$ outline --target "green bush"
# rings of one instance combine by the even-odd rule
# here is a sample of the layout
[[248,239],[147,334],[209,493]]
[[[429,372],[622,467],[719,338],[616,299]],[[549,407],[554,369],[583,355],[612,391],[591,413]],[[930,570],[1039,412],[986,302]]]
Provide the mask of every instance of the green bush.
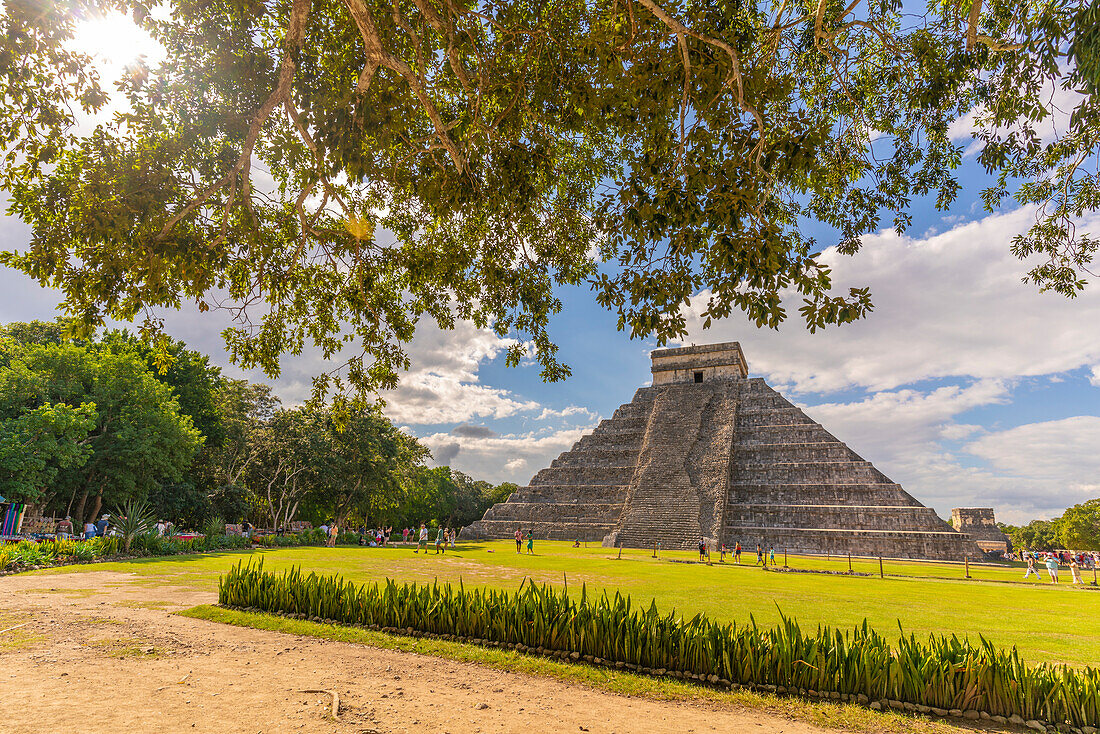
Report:
[[849,632],[820,625],[814,633],[803,632],[795,620],[784,617],[779,625],[765,629],[755,624],[716,623],[699,613],[688,621],[672,612],[661,615],[654,602],[647,608],[634,608],[629,597],[602,595],[590,600],[583,586],[578,600],[550,586],[526,583],[516,592],[388,581],[361,586],[334,576],[303,575],[298,567],[280,574],[265,572],[258,566],[238,564],[218,582],[220,604],[302,615],[353,624],[448,635],[571,653],[650,670],[676,671],[737,684],[771,685],[903,702],[943,709],[972,710],[1078,726],[1100,726],[1100,670],[1090,667],[1079,670],[1060,665],[1027,666],[1015,652],[996,649],[984,637],[977,646],[965,639],[932,635],[925,641],[902,635],[895,646],[865,623]]

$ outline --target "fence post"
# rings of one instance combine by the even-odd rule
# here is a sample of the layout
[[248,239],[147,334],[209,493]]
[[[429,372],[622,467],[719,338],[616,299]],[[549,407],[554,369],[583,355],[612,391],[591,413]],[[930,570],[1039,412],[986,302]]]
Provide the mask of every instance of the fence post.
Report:
[[620,545],[618,552],[618,554],[617,559],[621,559],[622,550],[622,546]]
[[852,570],[851,553],[849,549],[847,556],[848,554],[848,559],[849,573],[852,573],[853,569]]
[[653,553],[652,557],[657,559],[657,542],[655,542],[653,548]]
[[880,579],[884,578],[883,563],[881,555],[879,556],[880,574]]
[[787,551],[786,547],[785,549],[784,547],[784,568],[788,568]]
[[968,553],[965,557],[965,578],[970,579],[971,577],[969,573],[969,556]]

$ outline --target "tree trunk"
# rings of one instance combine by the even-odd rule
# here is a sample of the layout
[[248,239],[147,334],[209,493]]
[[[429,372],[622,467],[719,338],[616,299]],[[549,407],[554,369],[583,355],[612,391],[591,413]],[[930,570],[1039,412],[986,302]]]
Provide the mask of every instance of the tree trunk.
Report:
[[71,516],[76,518],[76,522],[81,523],[81,529],[83,532],[83,524],[86,522],[84,518],[84,509],[88,493],[87,489],[85,489]]
[[95,522],[99,514],[102,507],[102,490],[96,494],[89,517],[88,522]]

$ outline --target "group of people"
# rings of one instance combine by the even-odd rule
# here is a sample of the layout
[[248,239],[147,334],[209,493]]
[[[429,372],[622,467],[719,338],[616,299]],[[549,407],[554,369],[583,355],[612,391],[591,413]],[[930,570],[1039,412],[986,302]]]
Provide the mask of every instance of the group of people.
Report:
[[[454,550],[457,538],[457,530],[440,525],[436,531],[435,544],[435,554],[446,553],[448,545]],[[417,547],[414,553],[419,553],[422,549],[426,555],[430,537],[430,531],[425,523],[421,523],[419,531],[414,533],[413,529],[407,528],[402,532],[406,543],[410,538],[415,536],[417,540]]]
[[322,524],[319,529],[320,529],[325,539],[325,543],[326,547],[335,548],[340,532],[338,523],[334,522],[330,525],[327,523]]
[[[517,553],[523,553],[522,548],[524,541],[526,541],[527,553],[533,555],[533,533],[530,529],[524,532],[522,528],[517,528],[514,534],[514,538],[516,543]],[[576,541],[574,547],[579,547],[579,541]]]
[[[759,542],[756,547],[756,565],[766,566],[775,564],[775,547],[770,547],[766,550]],[[719,546],[720,562],[724,563],[727,554],[732,555],[735,563],[740,564],[743,551],[742,544],[737,540],[732,548],[724,544]],[[709,563],[711,559],[708,541],[701,537],[698,544],[699,560]]]
[[1059,580],[1060,561],[1068,566],[1071,573],[1073,585],[1085,585],[1079,572],[1082,566],[1094,568],[1096,561],[1094,556],[1087,554],[1075,554],[1068,552],[1051,552],[1043,554],[1024,550],[1022,554],[1023,558],[1027,563],[1024,580],[1028,579],[1033,573],[1038,581],[1042,578],[1038,569],[1041,565],[1046,568],[1051,583],[1057,584]]
[[359,545],[373,547],[384,547],[388,546],[393,530],[392,526],[379,526],[373,529],[362,526],[359,530]]

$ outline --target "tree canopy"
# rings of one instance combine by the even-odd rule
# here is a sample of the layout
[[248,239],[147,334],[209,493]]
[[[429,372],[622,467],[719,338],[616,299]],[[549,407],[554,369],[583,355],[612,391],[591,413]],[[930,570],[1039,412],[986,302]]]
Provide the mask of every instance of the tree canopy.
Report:
[[[9,472],[7,480],[15,485],[21,481],[25,498],[32,501],[61,501],[78,522],[96,516],[104,503],[117,503],[132,497],[143,498],[157,483],[179,480],[203,441],[188,415],[182,415],[170,389],[152,376],[143,360],[135,354],[70,344],[20,344],[10,341],[0,345],[0,451],[7,455],[0,477]],[[39,457],[23,457],[22,467],[9,468],[20,453],[45,450]]]
[[[588,285],[632,336],[679,337],[685,332],[684,303],[704,292],[704,323],[740,310],[758,324],[774,327],[787,318],[784,298],[801,296],[800,315],[810,329],[860,319],[873,305],[860,283],[838,288],[816,254],[829,244],[850,255],[885,221],[903,233],[914,201],[928,198],[944,209],[958,196],[963,146],[951,137],[952,124],[970,124],[991,183],[982,195],[990,211],[1009,199],[1037,210],[1035,225],[1012,244],[1036,285],[1072,295],[1085,286],[1098,241],[1076,224],[1100,203],[1096,157],[1100,144],[1100,10],[1081,1],[944,0],[919,13],[895,0],[758,0],[754,2],[655,0],[341,0],[281,0],[271,3],[170,0],[166,13],[136,0],[6,0],[0,36],[0,139],[7,155],[0,185],[12,193],[12,211],[33,228],[31,245],[0,260],[63,292],[65,309],[86,324],[137,317],[190,300],[203,310],[225,306],[239,320],[225,335],[233,359],[278,375],[280,355],[314,344],[331,357],[353,344],[345,375],[360,388],[393,385],[418,320],[432,316],[446,328],[457,316],[533,342],[545,379],[565,377],[548,328],[563,285]],[[106,10],[127,12],[165,47],[168,56],[154,69],[136,63],[119,84],[124,108],[89,133],[73,127],[79,116],[105,109],[110,99],[87,60],[66,45],[79,18]],[[526,348],[517,342],[507,359],[518,364]]]

